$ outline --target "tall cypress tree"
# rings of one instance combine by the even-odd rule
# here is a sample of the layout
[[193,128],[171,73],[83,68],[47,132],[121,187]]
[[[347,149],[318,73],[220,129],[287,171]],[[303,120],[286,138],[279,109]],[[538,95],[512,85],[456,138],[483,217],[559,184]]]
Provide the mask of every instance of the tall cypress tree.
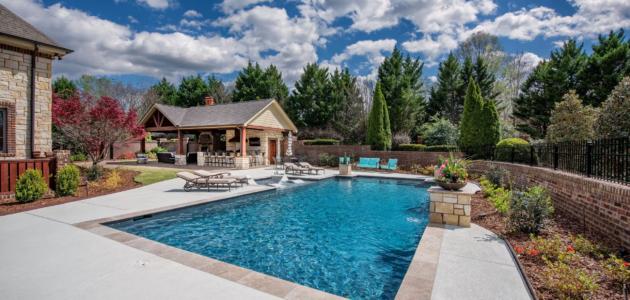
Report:
[[462,148],[467,149],[478,147],[484,144],[481,139],[482,130],[481,129],[483,124],[480,123],[483,116],[482,112],[484,103],[480,90],[474,79],[469,78],[469,83],[464,102],[464,107],[460,127],[460,136],[459,143]]
[[460,89],[461,83],[459,62],[453,53],[450,53],[446,60],[440,63],[438,69],[438,80],[431,90],[430,97],[427,108],[427,116],[438,116],[447,118],[450,122],[455,124],[459,122],[460,115],[463,108],[463,97],[460,97]]
[[374,98],[372,104],[372,108],[370,112],[368,120],[367,143],[372,146],[372,149],[379,150],[385,150],[391,148],[391,129],[389,123],[388,109],[381,89],[380,83],[377,83],[374,94]]
[[584,100],[585,104],[597,106],[604,102],[610,93],[621,80],[625,76],[630,75],[630,41],[626,41],[624,34],[624,29],[615,32],[611,31],[608,36],[599,35],[598,40],[598,44],[592,45],[593,52],[584,68],[578,75],[579,79],[578,92]]

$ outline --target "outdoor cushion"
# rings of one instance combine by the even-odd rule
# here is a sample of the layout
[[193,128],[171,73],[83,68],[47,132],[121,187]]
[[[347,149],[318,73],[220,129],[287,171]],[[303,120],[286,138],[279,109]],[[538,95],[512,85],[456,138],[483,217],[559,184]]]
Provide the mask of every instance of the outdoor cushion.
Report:
[[397,168],[397,163],[398,159],[389,159],[387,164],[385,165],[381,165],[380,167],[381,169],[390,170],[396,170]]
[[220,177],[223,175],[230,175],[230,173],[228,172],[211,172],[204,170],[195,170],[191,172],[195,173],[193,174],[203,177]]
[[205,182],[205,179],[199,176],[189,172],[187,172],[183,171],[185,172],[180,172],[176,173],[176,176],[180,178],[185,180],[185,181],[197,183]]
[[380,159],[378,158],[366,158],[360,157],[357,166],[363,168],[378,168]]

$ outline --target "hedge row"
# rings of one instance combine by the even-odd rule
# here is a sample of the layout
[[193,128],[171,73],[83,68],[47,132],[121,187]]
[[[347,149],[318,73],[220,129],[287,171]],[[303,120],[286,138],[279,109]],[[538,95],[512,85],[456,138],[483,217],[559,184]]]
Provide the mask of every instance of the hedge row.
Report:
[[315,139],[311,140],[306,140],[304,141],[304,145],[337,145],[339,144],[339,140],[333,139]]
[[455,145],[436,145],[428,146],[421,144],[399,144],[395,150],[400,151],[413,151],[436,152],[451,152],[458,151],[458,147]]

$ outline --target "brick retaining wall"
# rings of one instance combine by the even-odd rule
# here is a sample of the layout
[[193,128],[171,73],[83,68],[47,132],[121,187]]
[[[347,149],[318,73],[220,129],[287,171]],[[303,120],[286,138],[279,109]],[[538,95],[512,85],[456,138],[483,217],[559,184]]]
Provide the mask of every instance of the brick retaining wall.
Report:
[[470,172],[484,173],[493,165],[506,169],[514,176],[521,176],[530,184],[535,184],[545,186],[551,194],[556,211],[569,214],[579,220],[583,220],[587,231],[602,235],[626,249],[630,249],[630,187],[626,186],[550,169],[517,164],[485,161],[474,161],[470,168]]
[[[318,163],[320,155],[324,153],[337,157],[346,154],[354,158],[354,163],[360,157],[379,157],[384,165],[389,158],[397,158],[399,167],[410,167],[414,165],[424,166],[436,164],[439,157],[449,157],[449,152],[432,152],[410,151],[379,151],[371,150],[370,146],[362,145],[304,145],[300,142],[296,142],[293,146],[294,155],[302,158],[312,163]],[[456,153],[455,156],[461,156],[461,153]]]

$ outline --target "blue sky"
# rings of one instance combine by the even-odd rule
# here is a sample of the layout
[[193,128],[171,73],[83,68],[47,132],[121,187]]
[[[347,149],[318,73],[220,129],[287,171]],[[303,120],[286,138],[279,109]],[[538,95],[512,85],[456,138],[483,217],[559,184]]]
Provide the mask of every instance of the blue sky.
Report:
[[511,55],[522,54],[532,66],[549,55],[551,50],[569,37],[584,41],[587,52],[598,34],[621,28],[630,29],[630,0],[540,0],[536,1],[460,0],[295,0],[289,1],[255,0],[195,1],[183,0],[107,0],[95,1],[73,0],[0,0],[1,3],[74,52],[55,65],[55,74],[75,78],[85,73],[109,76],[134,84],[149,85],[162,76],[176,82],[183,76],[194,74],[213,74],[229,82],[250,59],[264,65],[275,64],[280,68],[288,84],[292,85],[306,63],[315,61],[332,68],[347,67],[357,76],[373,77],[380,62],[395,46],[425,62],[424,74],[428,78],[436,74],[438,62],[473,32],[483,31],[499,36],[505,52]]

